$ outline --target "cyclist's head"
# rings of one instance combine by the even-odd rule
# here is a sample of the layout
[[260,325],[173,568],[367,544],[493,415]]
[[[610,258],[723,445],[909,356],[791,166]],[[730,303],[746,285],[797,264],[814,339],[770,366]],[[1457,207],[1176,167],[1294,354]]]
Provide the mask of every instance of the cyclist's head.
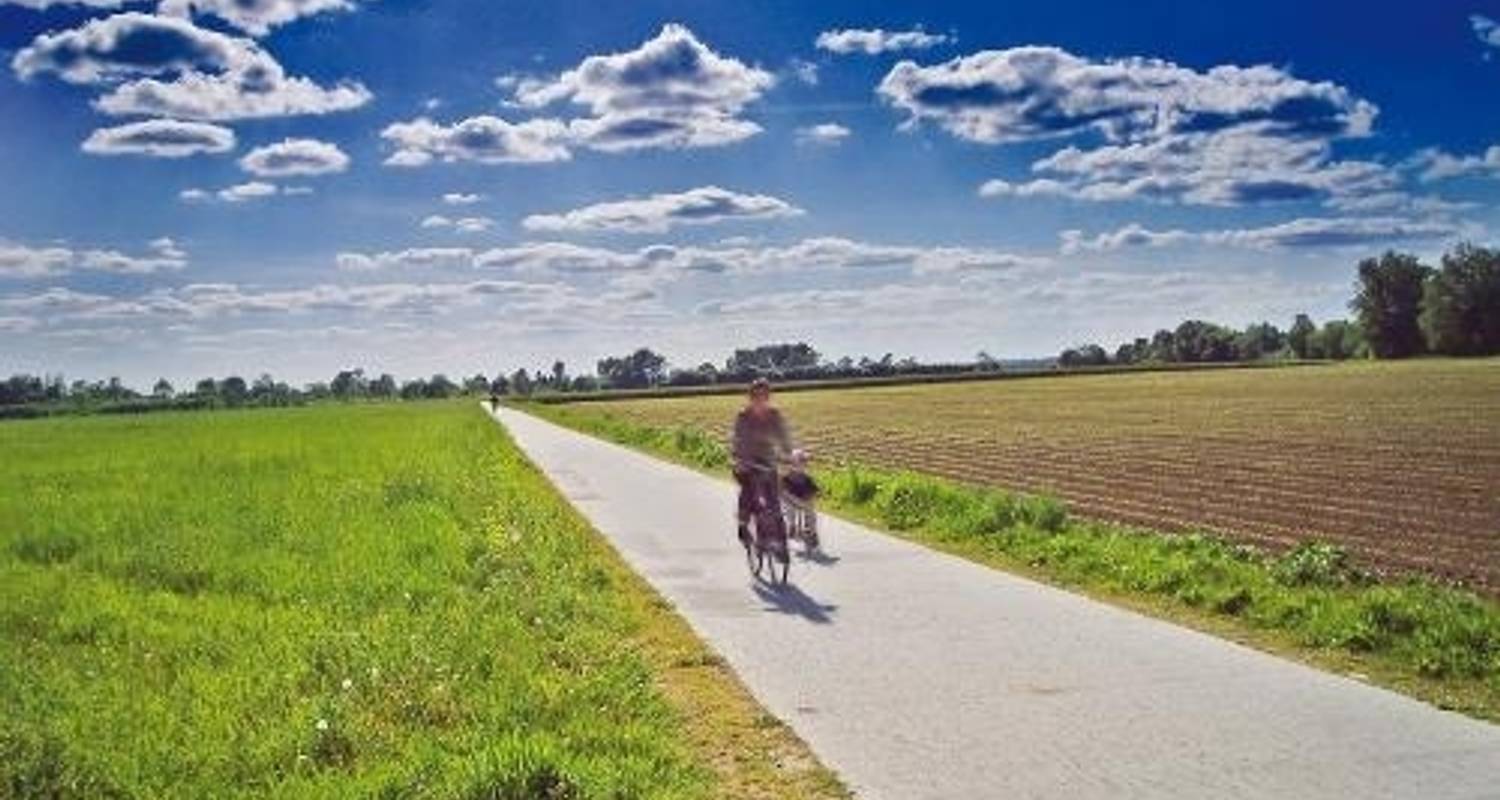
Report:
[[750,401],[753,405],[764,405],[769,402],[771,394],[771,387],[769,382],[764,378],[756,378],[750,383],[748,392]]

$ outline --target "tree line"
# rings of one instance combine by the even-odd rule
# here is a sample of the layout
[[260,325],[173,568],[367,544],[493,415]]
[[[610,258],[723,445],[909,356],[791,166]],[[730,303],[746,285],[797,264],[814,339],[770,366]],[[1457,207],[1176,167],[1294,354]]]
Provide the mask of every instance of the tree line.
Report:
[[1249,361],[1276,358],[1314,359],[1401,358],[1429,353],[1460,356],[1500,354],[1500,251],[1464,244],[1443,255],[1438,269],[1423,264],[1415,256],[1393,252],[1359,262],[1351,320],[1327,320],[1320,326],[1305,314],[1298,314],[1285,331],[1265,321],[1239,329],[1196,319],[1121,344],[1111,353],[1095,343],[1066,349],[1055,359],[1004,362],[982,351],[971,362],[931,363],[893,356],[827,359],[806,342],[776,343],[735,350],[722,362],[674,368],[664,356],[647,347],[598,360],[592,373],[572,375],[560,359],[543,368],[500,371],[493,378],[481,373],[455,380],[441,374],[403,381],[388,373],[373,375],[360,368],[341,370],[330,380],[293,387],[266,374],[249,381],[239,376],[203,379],[181,390],[162,378],[147,392],[136,391],[119,380],[66,382],[62,376],[18,374],[0,382],[0,418],[83,412],[126,413],[171,409],[274,407],[329,400],[424,400],[462,396],[494,396],[744,383],[759,376],[784,381],[827,380],[943,375],[1041,368]]
[[1342,360],[1368,357],[1386,359],[1425,355],[1471,356],[1500,354],[1500,251],[1462,243],[1441,257],[1439,268],[1424,265],[1416,256],[1392,251],[1358,263],[1354,297],[1349,301],[1354,320],[1329,320],[1320,327],[1306,314],[1298,314],[1286,331],[1266,322],[1252,324],[1241,330],[1202,320],[1187,320],[1172,330],[1165,329],[1120,345],[1111,353],[1095,343],[1065,349],[1058,357],[1058,365],[1066,368],[1124,364],[1229,362],[1281,358]]

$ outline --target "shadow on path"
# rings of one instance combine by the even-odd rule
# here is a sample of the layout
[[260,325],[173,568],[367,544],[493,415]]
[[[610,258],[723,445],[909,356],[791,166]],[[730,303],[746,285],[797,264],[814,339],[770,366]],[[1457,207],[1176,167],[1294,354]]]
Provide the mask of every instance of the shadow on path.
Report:
[[800,561],[806,562],[822,566],[831,566],[835,565],[840,561],[840,557],[831,555],[820,549],[810,553],[804,550],[798,552],[797,555]]
[[780,587],[772,586],[758,580],[752,585],[756,595],[768,604],[765,610],[786,614],[795,614],[816,624],[829,624],[833,622],[831,614],[837,611],[837,606],[821,603],[808,595],[795,585],[789,584]]

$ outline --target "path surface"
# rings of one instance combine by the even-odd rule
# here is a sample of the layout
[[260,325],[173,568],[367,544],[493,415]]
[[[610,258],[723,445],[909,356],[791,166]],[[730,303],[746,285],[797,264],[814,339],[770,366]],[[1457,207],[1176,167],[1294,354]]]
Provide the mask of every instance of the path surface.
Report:
[[1500,727],[1440,711],[1412,700],[936,552],[829,517],[822,530],[831,557],[823,563],[794,561],[791,587],[778,591],[751,582],[731,527],[731,485],[565,429],[510,409],[497,415],[532,460],[729,663],[763,704],[792,727],[864,799],[954,798],[1500,798]]

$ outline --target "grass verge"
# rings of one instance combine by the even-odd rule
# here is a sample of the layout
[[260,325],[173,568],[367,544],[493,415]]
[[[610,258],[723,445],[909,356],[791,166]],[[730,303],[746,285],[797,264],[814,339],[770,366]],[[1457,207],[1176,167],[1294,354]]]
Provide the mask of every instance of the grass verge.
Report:
[[845,792],[789,731],[768,718],[686,627],[623,563],[474,404],[466,402],[41,420],[0,426],[0,431],[0,634],[0,797],[348,797],[561,798],[843,797]]
[[[1379,581],[1352,568],[1343,550],[1313,541],[1278,556],[1208,535],[1175,535],[1073,518],[1055,499],[957,483],[916,473],[846,463],[818,473],[825,490],[823,508],[925,544],[996,567],[1024,574],[1334,671],[1369,680],[1443,707],[1492,721],[1500,721],[1500,604],[1467,591],[1423,579]],[[697,430],[652,428],[614,417],[597,407],[529,404],[526,410],[563,425],[721,475],[729,460],[723,444]]]

